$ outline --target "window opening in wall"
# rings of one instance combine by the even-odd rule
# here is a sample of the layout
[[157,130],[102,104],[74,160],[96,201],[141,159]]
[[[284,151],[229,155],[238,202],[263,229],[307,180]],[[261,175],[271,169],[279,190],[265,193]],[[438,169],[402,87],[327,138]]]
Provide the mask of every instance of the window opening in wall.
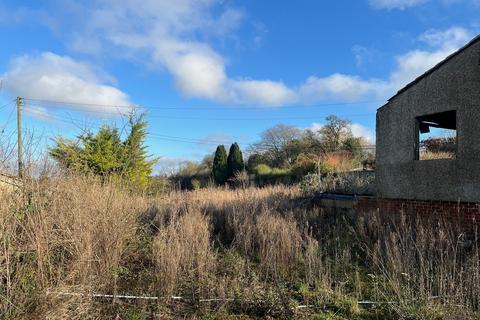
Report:
[[456,111],[455,110],[417,117],[418,137],[416,148],[417,160],[453,159],[457,158],[457,138],[456,115]]

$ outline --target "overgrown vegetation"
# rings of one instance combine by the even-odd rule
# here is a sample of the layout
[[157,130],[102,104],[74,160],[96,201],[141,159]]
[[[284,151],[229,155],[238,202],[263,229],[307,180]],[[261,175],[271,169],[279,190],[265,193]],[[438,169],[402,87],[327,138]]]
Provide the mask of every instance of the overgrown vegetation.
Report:
[[228,155],[223,145],[218,146],[214,155],[207,155],[200,163],[190,162],[185,162],[182,168],[175,174],[171,178],[173,185],[186,189],[192,189],[211,186],[213,182],[218,185],[223,185],[228,181],[232,182],[240,171],[247,171],[241,175],[248,176],[249,184],[255,184],[259,186],[282,184],[291,185],[308,179],[307,175],[317,174],[325,177],[349,171],[357,171],[374,167],[374,150],[364,138],[355,136],[352,132],[351,122],[332,115],[326,118],[326,123],[317,130],[302,130],[296,127],[280,124],[266,130],[260,135],[260,141],[248,148],[245,162],[239,146],[236,142],[231,145]]
[[457,147],[457,140],[455,136],[449,136],[447,137],[430,137],[421,141],[420,142],[419,159],[422,160],[453,159],[456,159]]
[[65,171],[87,174],[93,174],[101,177],[103,181],[110,179],[128,181],[131,186],[136,188],[143,189],[149,186],[152,168],[156,161],[156,159],[149,160],[145,143],[147,123],[142,116],[137,117],[133,114],[128,117],[128,125],[129,131],[125,139],[122,141],[121,133],[117,127],[105,125],[101,127],[97,133],[87,131],[80,135],[76,141],[58,137],[55,141],[55,146],[50,149],[50,155]]
[[[25,181],[23,189],[0,193],[0,317],[4,319],[78,319],[164,319],[173,318],[223,319],[234,318],[386,319],[473,319],[480,306],[480,249],[475,230],[437,220],[424,220],[392,213],[331,211],[317,207],[295,187],[278,186],[261,188],[207,188],[189,192],[172,192],[159,197],[139,196],[120,186],[89,177],[63,175],[38,181]],[[91,296],[94,294],[153,296],[159,300],[140,300]]]

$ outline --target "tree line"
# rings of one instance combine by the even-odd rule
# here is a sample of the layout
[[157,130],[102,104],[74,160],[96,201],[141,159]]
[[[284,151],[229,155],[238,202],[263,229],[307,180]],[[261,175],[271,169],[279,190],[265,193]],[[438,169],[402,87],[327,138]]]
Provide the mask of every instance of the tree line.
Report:
[[327,117],[324,125],[316,129],[303,129],[283,124],[279,124],[262,132],[259,141],[245,150],[246,158],[237,142],[230,146],[228,153],[224,145],[219,145],[213,154],[207,156],[199,163],[187,162],[174,174],[168,177],[162,176],[152,176],[153,168],[158,159],[149,157],[145,143],[147,123],[143,115],[139,116],[130,115],[123,139],[118,127],[106,125],[102,127],[96,132],[85,131],[74,140],[59,137],[55,139],[54,146],[49,149],[51,157],[66,171],[99,176],[103,180],[118,180],[138,189],[145,189],[155,185],[177,185],[182,188],[193,189],[212,184],[221,185],[230,184],[239,177],[255,176],[258,185],[274,183],[292,183],[298,181],[311,172],[328,172],[353,169],[360,166],[363,162],[375,156],[365,148],[367,143],[364,138],[355,136],[352,131],[351,122],[332,115]]
[[[236,180],[253,176],[257,185],[273,184],[282,183],[286,184],[298,182],[310,173],[316,173],[327,174],[331,172],[345,171],[362,168],[367,164],[374,165],[374,154],[365,138],[353,135],[351,121],[331,115],[325,118],[325,124],[316,129],[303,129],[283,124],[279,124],[267,129],[260,134],[260,140],[242,152],[236,142],[231,146],[228,157],[225,146],[219,145],[213,155],[207,155],[200,163],[188,162],[171,178],[175,183],[183,188],[197,188],[214,183],[218,185],[228,184],[233,185]],[[229,159],[234,159],[233,155],[239,165],[235,166]],[[246,154],[245,159],[240,155]]]

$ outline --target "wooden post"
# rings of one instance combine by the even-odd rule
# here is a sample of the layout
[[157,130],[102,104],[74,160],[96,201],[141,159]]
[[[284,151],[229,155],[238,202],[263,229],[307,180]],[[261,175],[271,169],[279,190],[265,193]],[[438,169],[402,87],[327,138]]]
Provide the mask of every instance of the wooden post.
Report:
[[17,135],[18,157],[18,174],[19,178],[23,178],[23,173],[24,175],[23,168],[23,152],[22,139],[21,118],[21,109],[22,99],[21,97],[17,97],[16,101],[17,111]]
[[318,192],[321,193],[322,193],[322,186],[321,169],[320,165],[321,163],[321,159],[319,155],[318,157],[317,165],[318,181]]

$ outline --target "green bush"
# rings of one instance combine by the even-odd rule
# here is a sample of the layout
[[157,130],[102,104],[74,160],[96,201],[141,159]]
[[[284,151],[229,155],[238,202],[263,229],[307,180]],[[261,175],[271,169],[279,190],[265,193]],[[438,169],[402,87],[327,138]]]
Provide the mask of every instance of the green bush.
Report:
[[292,174],[291,169],[281,168],[271,168],[267,165],[261,164],[255,167],[253,171],[255,175],[255,181],[258,186],[274,185],[279,184],[291,184],[295,182],[295,178]]
[[[293,175],[297,181],[301,181],[301,179],[310,173],[314,174],[318,174],[318,170],[320,169],[320,174],[324,175],[331,172],[332,170],[331,166],[328,163],[322,162],[319,163],[318,160],[315,160],[316,155],[306,154],[300,154],[293,165],[291,170]],[[317,167],[320,166],[320,168]]]
[[272,172],[272,168],[265,164],[259,164],[252,170],[255,175],[266,175],[271,173]]
[[201,186],[201,181],[195,178],[193,178],[193,180],[192,178],[190,182],[191,184],[191,188],[192,190],[196,190],[200,189],[202,185]]

